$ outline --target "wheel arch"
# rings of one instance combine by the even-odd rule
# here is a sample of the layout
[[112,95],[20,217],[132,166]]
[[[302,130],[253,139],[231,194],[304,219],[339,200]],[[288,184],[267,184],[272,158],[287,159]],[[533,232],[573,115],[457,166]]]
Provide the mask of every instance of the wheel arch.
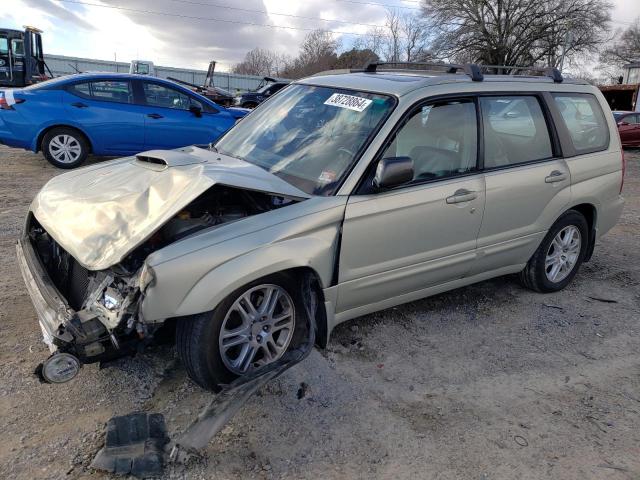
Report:
[[571,207],[566,211],[573,210],[579,212],[584,216],[587,222],[589,233],[587,249],[583,262],[588,262],[592,256],[595,247],[597,230],[596,228],[597,224],[597,207],[591,203],[580,203]]
[[33,151],[37,152],[42,150],[42,143],[44,138],[47,133],[56,128],[66,128],[74,130],[81,134],[87,142],[89,149],[89,153],[93,152],[93,143],[91,139],[87,133],[82,129],[77,126],[68,124],[57,123],[52,125],[48,126],[41,130],[36,138],[35,146]]
[[[325,289],[330,288],[333,273],[337,234],[335,224],[321,230],[316,230],[313,236],[301,236],[268,245],[251,251],[211,268],[180,292],[176,291],[176,277],[182,277],[182,273],[176,273],[176,264],[170,261],[165,264],[151,265],[156,275],[156,284],[147,291],[142,304],[142,312],[146,321],[153,322],[166,318],[187,316],[213,310],[232,292],[254,281],[274,274],[283,273],[295,276],[301,287],[308,283],[312,288],[304,296],[308,301],[312,292],[316,294],[318,308],[316,312],[317,329],[317,344],[324,346],[328,340],[328,320],[331,316],[325,298]],[[185,278],[193,274],[192,264],[181,258],[178,268],[184,271]],[[194,261],[201,261],[202,256],[194,257]]]

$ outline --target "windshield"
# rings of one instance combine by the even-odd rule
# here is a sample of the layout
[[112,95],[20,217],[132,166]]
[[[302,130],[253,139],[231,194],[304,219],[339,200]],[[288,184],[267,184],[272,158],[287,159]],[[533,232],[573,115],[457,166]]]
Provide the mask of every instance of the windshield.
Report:
[[302,85],[293,85],[279,93],[276,100],[268,102],[246,117],[214,145],[218,152],[239,158],[262,168],[280,177],[308,194],[329,196],[333,194],[356,161],[372,136],[393,108],[395,101],[388,96],[349,90]]
[[612,112],[614,117],[615,121],[618,122],[623,118],[626,113],[614,112]]

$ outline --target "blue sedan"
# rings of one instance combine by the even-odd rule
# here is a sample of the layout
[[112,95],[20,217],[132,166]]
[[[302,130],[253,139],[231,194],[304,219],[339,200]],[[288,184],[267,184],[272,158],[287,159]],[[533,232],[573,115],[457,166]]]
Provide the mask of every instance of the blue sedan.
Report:
[[21,89],[0,91],[0,144],[41,152],[49,162],[60,168],[74,168],[83,163],[89,153],[108,156],[125,156],[152,149],[168,149],[197,144],[207,144],[217,139],[248,112],[243,109],[225,108],[173,82],[157,78],[126,74],[93,73],[61,77]]

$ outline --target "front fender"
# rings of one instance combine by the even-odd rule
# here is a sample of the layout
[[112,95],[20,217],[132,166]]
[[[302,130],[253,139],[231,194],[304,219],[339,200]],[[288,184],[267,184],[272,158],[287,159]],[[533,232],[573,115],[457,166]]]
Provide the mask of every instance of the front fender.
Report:
[[[237,289],[255,280],[282,271],[302,267],[308,267],[315,271],[323,286],[329,285],[332,275],[336,243],[337,229],[329,229],[318,236],[292,239],[276,244],[264,247],[232,260],[218,267],[211,271],[195,284],[176,311],[177,316],[183,316],[213,310],[217,304]],[[301,252],[301,254],[292,256],[292,252]],[[224,285],[220,283],[220,279],[225,279]]]
[[190,315],[212,310],[233,291],[259,278],[288,269],[306,267],[314,270],[324,289],[331,284],[339,235],[344,209],[343,205],[334,208],[326,209],[307,216],[276,224],[263,229],[202,248],[152,266],[156,276],[154,285],[148,289],[142,304],[142,316],[145,322],[158,322],[171,317]]

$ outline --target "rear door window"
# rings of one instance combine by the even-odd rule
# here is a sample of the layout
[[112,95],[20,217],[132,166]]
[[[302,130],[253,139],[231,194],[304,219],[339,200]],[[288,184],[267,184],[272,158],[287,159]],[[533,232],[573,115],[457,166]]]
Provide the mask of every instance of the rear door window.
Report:
[[75,84],[68,88],[69,91],[77,96],[93,100],[102,101],[122,103],[133,103],[133,92],[129,81],[116,81],[106,80],[102,81],[84,82]]
[[8,52],[8,41],[6,37],[0,37],[0,54],[7,54]]
[[554,93],[553,97],[569,132],[575,150],[579,154],[603,150],[609,147],[609,132],[604,114],[597,99],[592,94],[582,94],[574,93],[564,94]]
[[126,81],[98,81],[90,83],[92,98],[96,100],[108,101],[124,103],[133,103],[133,94],[130,82]]
[[484,131],[484,162],[485,168],[501,167],[551,158],[553,157],[552,145],[547,124],[538,98],[532,95],[508,96],[480,97]]

